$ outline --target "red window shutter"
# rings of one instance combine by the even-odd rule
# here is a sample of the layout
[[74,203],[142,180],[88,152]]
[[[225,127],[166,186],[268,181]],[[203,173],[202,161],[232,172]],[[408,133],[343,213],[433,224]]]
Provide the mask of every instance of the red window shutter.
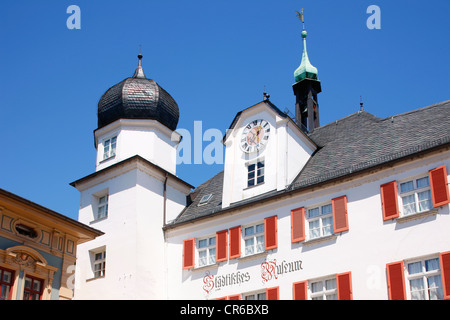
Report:
[[306,240],[305,239],[305,211],[304,207],[303,207],[291,210],[291,239],[292,243],[293,243]]
[[302,281],[294,283],[293,284],[293,299],[296,300],[307,300],[307,281]]
[[334,232],[336,233],[346,231],[350,230],[349,229],[348,223],[347,206],[347,198],[346,196],[342,196],[331,200],[333,201],[332,202],[333,218]]
[[353,300],[352,291],[351,272],[347,272],[345,273],[337,274],[336,279],[337,277],[337,290],[338,300]]
[[383,216],[383,221],[389,220],[395,218],[399,216],[398,202],[397,189],[397,181],[393,181],[388,183],[381,185],[381,196]]
[[192,239],[187,239],[183,241],[183,269],[187,269],[194,268],[195,242],[195,238],[190,238]]
[[405,282],[404,277],[404,267],[403,260],[399,262],[391,263],[386,265],[387,271],[387,276],[389,296],[389,300],[406,300]]
[[239,226],[233,228],[229,230],[229,249],[230,259],[236,258],[241,256],[241,226]]
[[450,299],[450,250],[449,252],[445,252],[440,254],[441,274],[442,281],[443,287],[444,299]]
[[235,294],[237,295],[232,295],[228,296],[228,300],[241,300],[241,295],[239,294]]
[[216,262],[225,261],[228,259],[228,230],[224,230],[216,233]]
[[450,203],[450,198],[447,178],[447,174],[446,165],[430,170],[429,173],[430,182],[432,198],[433,203],[433,207],[438,207]]
[[277,216],[273,216],[268,218],[267,219],[266,217],[264,222],[265,226],[265,250],[268,250],[277,248]]
[[266,291],[266,300],[279,300],[279,287],[277,286],[278,287],[267,288]]

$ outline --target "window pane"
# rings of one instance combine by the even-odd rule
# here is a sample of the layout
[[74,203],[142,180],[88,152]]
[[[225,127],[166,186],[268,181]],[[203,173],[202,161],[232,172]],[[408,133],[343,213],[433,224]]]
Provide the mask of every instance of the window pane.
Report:
[[264,236],[260,236],[256,238],[257,242],[256,252],[263,252],[265,249],[264,240]]
[[199,248],[203,248],[207,247],[207,239],[201,239],[203,240],[199,240]]
[[1,288],[0,296],[0,300],[7,300],[9,296],[10,286],[4,285],[2,285]]
[[256,233],[259,233],[264,232],[264,224],[260,224],[256,226]]
[[322,206],[322,215],[323,215],[327,214],[332,213],[332,205],[330,204],[328,205]]
[[209,250],[209,262],[210,264],[214,264],[216,261],[216,249],[214,248],[210,249]]
[[33,283],[33,290],[36,291],[40,291],[40,283],[41,285],[40,281],[36,280],[34,280]]
[[204,251],[199,251],[199,266],[201,266],[206,265],[207,261],[207,254],[206,250],[202,250]]
[[259,168],[263,168],[264,166],[264,162],[259,162],[257,163],[258,167]]
[[319,220],[309,221],[309,231],[310,239],[313,239],[320,236],[320,224]]
[[411,299],[414,300],[424,300],[425,298],[425,293],[423,279],[421,278],[419,279],[410,280],[411,292]]
[[264,181],[264,176],[259,176],[257,179],[257,184],[263,183]]
[[253,171],[255,171],[255,164],[252,164],[248,166],[248,172]]
[[266,300],[266,293],[259,293],[258,295],[257,293],[257,297],[258,299],[256,300]]
[[440,269],[439,262],[439,258],[437,258],[433,259],[425,260],[425,265],[426,271],[438,270]]
[[249,236],[254,234],[254,227],[252,226],[250,227],[245,228],[244,233],[245,236]]
[[411,274],[421,273],[422,271],[422,265],[420,261],[419,262],[409,263],[408,266],[408,272],[411,276]]
[[245,254],[248,255],[253,254],[254,252],[254,239],[252,238],[245,240]]
[[311,283],[311,291],[312,293],[321,292],[323,289],[323,285],[322,281],[318,281],[320,282],[315,282]]
[[319,215],[319,208],[312,208],[314,209],[309,209],[308,212],[308,217],[310,218],[315,217]]
[[439,274],[438,276],[434,276],[430,277],[427,279],[428,283],[428,287],[429,299],[432,300],[442,300],[443,298],[443,292],[441,286],[442,280],[441,282],[441,277]]
[[26,278],[25,281],[25,288],[27,289],[31,289],[31,285],[32,281],[30,278]]
[[415,199],[415,195],[413,194],[408,196],[402,197],[403,209],[403,214],[407,215],[408,214],[415,213],[416,211]]
[[252,171],[248,173],[248,177],[249,181],[250,179],[254,179],[255,175],[255,173],[256,172]]
[[417,188],[419,188],[428,187],[429,185],[429,178],[427,177],[423,177],[425,178],[417,179]]
[[326,280],[325,283],[326,290],[331,290],[336,289],[336,279],[328,279],[330,280]]
[[337,294],[327,294],[326,296],[326,300],[337,300]]
[[3,278],[3,282],[5,282],[10,283],[11,281],[11,272],[7,271],[4,271]]
[[209,245],[212,246],[210,245],[215,245],[216,243],[216,237],[211,237],[209,240]]
[[426,191],[418,193],[419,205],[419,211],[423,211],[430,210],[432,207],[431,195],[431,191],[429,190]]
[[329,235],[333,233],[333,226],[332,217],[327,217],[329,218],[324,218],[322,219],[323,227],[323,235]]
[[400,191],[401,193],[408,192],[414,190],[414,185],[413,181],[407,181],[409,182],[401,183],[400,186]]

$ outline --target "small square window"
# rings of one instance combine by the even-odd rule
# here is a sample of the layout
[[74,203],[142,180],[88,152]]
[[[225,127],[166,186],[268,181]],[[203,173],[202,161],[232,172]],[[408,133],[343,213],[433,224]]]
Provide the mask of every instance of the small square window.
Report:
[[104,141],[103,146],[103,158],[104,160],[109,158],[115,156],[116,152],[117,136],[113,137]]
[[330,235],[332,235],[334,231],[333,228],[332,204],[328,204],[320,206],[307,209],[308,213],[307,218],[307,223],[309,230],[309,240],[310,240]]
[[264,223],[250,226],[244,228],[244,236],[245,254],[246,256],[262,252],[265,250],[264,229]]
[[216,263],[216,237],[214,236],[212,237],[206,238],[198,240],[197,249],[199,258],[198,267],[214,264]]
[[108,216],[108,196],[107,194],[97,198],[97,208],[95,218],[95,220],[98,220],[104,218]]
[[91,251],[91,254],[93,257],[92,267],[94,275],[94,278],[98,278],[103,277],[105,276],[106,264],[106,250],[103,248],[104,249]]
[[247,187],[249,187],[257,185],[264,183],[265,167],[264,161],[260,160],[262,161],[255,162],[257,163],[249,164],[247,167],[248,172],[247,179]]
[[400,183],[399,188],[402,206],[402,215],[406,216],[411,214],[423,212],[432,209],[432,205],[431,192],[428,176],[414,179]]

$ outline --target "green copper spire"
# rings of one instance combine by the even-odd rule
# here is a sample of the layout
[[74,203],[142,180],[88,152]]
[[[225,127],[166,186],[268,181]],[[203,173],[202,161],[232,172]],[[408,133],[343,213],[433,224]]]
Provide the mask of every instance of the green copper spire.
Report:
[[318,80],[318,70],[310,63],[307,52],[306,41],[307,33],[304,27],[303,9],[301,13],[297,12],[297,15],[303,24],[303,30],[301,33],[303,40],[303,51],[301,63],[299,67],[294,71],[295,82],[298,82],[306,78],[316,80]]

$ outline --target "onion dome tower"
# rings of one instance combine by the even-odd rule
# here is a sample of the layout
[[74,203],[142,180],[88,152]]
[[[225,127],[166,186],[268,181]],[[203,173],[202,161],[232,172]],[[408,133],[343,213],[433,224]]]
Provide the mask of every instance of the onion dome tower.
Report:
[[138,55],[139,62],[137,67],[133,76],[126,79],[108,89],[98,102],[98,128],[101,128],[119,119],[153,119],[158,121],[171,130],[175,130],[177,126],[179,118],[179,109],[177,104],[170,94],[166,91],[153,80],[146,77],[142,67],[142,54]]
[[321,92],[321,85],[318,79],[318,72],[317,68],[313,66],[309,60],[306,44],[307,33],[304,26],[304,24],[303,9],[301,14],[297,12],[297,15],[303,24],[303,29],[301,33],[303,41],[303,51],[301,63],[294,73],[295,82],[293,86],[294,95],[296,96],[295,112],[296,122],[304,132],[313,132],[315,128],[320,127],[319,118],[319,114],[317,94]]
[[176,173],[176,149],[181,137],[176,131],[179,118],[179,108],[173,97],[155,81],[146,77],[142,65],[143,56],[139,52],[138,59],[138,65],[133,75],[112,86],[103,94],[98,103],[98,128],[94,131],[95,143],[97,150],[97,171],[137,155],[172,173]]

